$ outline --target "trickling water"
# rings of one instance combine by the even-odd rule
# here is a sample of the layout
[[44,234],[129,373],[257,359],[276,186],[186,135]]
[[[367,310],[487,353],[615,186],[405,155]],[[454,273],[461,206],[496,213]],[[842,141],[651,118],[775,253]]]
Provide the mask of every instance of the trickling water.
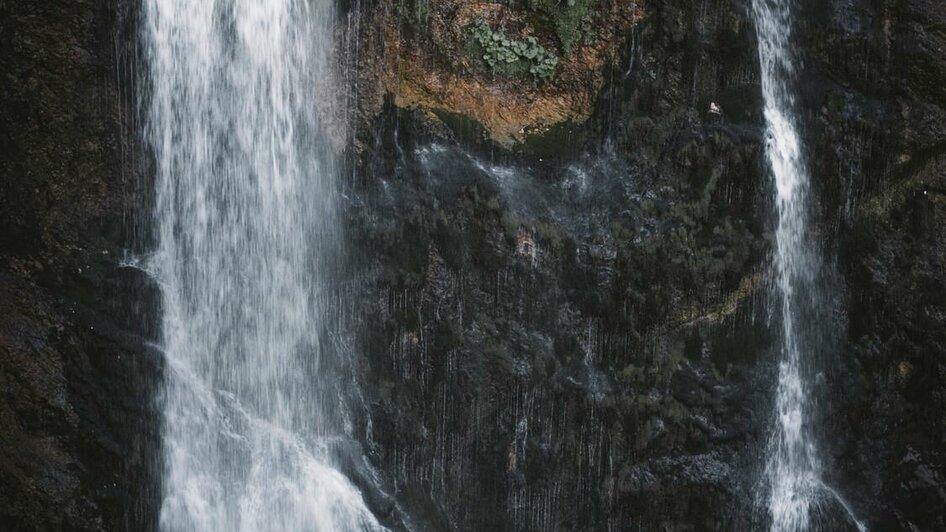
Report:
[[[795,74],[792,53],[791,30],[792,0],[753,0],[753,12],[757,30],[766,126],[766,153],[775,183],[778,218],[776,233],[775,268],[782,342],[776,396],[776,421],[769,445],[766,469],[769,491],[768,507],[773,531],[790,532],[809,530],[819,503],[828,495],[836,500],[850,513],[848,505],[822,481],[822,467],[810,424],[811,410],[809,371],[818,349],[817,319],[802,320],[805,313],[822,306],[817,279],[821,265],[816,251],[810,244],[808,221],[809,178],[798,133],[794,97],[789,85]],[[856,527],[863,529],[862,525],[851,517]]]
[[146,136],[155,153],[157,174],[156,224],[159,244],[152,266],[163,288],[163,343],[168,365],[164,398],[164,491],[159,525],[169,531],[304,531],[368,530],[379,528],[357,489],[332,466],[329,445],[339,418],[336,401],[319,400],[319,356],[326,356],[320,342],[325,267],[333,249],[333,160],[315,111],[314,88],[330,79],[328,66],[333,9],[331,0],[145,0],[143,35],[152,91],[142,104],[147,117]]

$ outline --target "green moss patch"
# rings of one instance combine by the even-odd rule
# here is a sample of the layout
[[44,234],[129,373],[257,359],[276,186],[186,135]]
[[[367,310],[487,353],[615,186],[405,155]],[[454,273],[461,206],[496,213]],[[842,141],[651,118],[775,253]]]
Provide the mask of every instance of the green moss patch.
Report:
[[590,17],[597,0],[529,0],[530,8],[542,15],[552,27],[562,47],[563,52],[568,53],[575,44],[579,42],[583,35],[592,33]]

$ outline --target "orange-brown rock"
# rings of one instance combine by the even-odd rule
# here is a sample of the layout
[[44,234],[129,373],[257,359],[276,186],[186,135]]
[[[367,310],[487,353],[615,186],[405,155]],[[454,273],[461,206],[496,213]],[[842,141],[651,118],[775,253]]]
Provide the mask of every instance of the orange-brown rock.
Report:
[[[491,140],[505,146],[524,141],[526,137],[567,121],[580,123],[589,117],[596,96],[604,81],[606,64],[618,53],[627,33],[644,16],[642,2],[630,0],[609,0],[598,3],[593,13],[595,34],[566,53],[560,50],[553,33],[543,26],[537,14],[526,7],[513,8],[494,2],[454,0],[429,0],[429,14],[423,23],[405,24],[401,13],[394,6],[374,11],[361,31],[374,32],[374,39],[361,39],[379,49],[362,51],[356,67],[360,92],[359,109],[368,119],[379,111],[384,95],[391,95],[397,107],[425,111],[433,118],[433,111],[446,111],[463,115],[480,123]],[[554,80],[539,84],[529,77],[508,79],[494,73],[468,51],[470,24],[481,18],[495,29],[501,28],[511,38],[535,37],[545,48],[561,55]]]

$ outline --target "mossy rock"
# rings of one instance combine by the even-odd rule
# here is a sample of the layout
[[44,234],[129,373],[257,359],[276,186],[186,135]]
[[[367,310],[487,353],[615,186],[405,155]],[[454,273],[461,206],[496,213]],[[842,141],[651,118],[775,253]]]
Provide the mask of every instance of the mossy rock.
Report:
[[589,19],[598,0],[529,0],[529,4],[532,9],[541,15],[554,31],[560,43],[563,52],[568,53],[576,43],[580,40],[584,33],[593,31],[589,23]]
[[480,142],[489,137],[488,131],[483,126],[480,122],[466,115],[442,109],[435,109],[431,111],[450,131],[454,135],[455,139],[461,142]]
[[565,121],[552,126],[544,131],[533,134],[528,134],[524,142],[517,145],[515,149],[519,154],[551,161],[567,159],[578,154],[584,147],[587,136],[585,130],[580,124],[570,121]]

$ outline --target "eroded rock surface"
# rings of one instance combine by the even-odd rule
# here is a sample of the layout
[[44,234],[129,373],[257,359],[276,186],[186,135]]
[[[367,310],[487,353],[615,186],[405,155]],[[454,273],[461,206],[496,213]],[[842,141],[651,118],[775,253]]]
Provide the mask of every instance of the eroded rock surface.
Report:
[[[524,2],[495,2],[452,0],[412,0],[393,4],[381,3],[361,12],[357,23],[346,25],[346,42],[357,81],[360,111],[370,118],[380,113],[384,98],[389,96],[398,107],[418,110],[454,129],[480,128],[475,133],[508,147],[558,125],[587,121],[606,78],[606,63],[618,57],[626,37],[646,14],[639,1],[630,0],[581,0],[566,3],[543,0]],[[516,62],[499,61],[493,66],[483,61],[487,50],[476,41],[473,29],[478,23],[493,30],[499,47],[510,48],[510,41],[530,42],[556,58],[548,79],[529,74],[530,61],[524,55]]]
[[152,289],[140,272],[119,266],[131,230],[131,213],[146,204],[136,196],[132,130],[123,116],[130,107],[120,84],[129,78],[117,68],[119,51],[134,48],[134,43],[116,45],[131,6],[92,1],[64,2],[44,0],[0,3],[0,147],[0,361],[0,528],[7,530],[141,530],[155,519],[152,469],[156,446],[154,392],[160,381],[160,356],[144,346],[155,330]]
[[[775,359],[766,317],[771,194],[764,168],[755,36],[743,2],[665,2],[641,2],[643,17],[625,32],[621,53],[600,64],[604,81],[589,118],[548,134],[513,138],[510,152],[494,146],[480,109],[452,106],[462,117],[436,120],[392,86],[382,119],[364,128],[363,153],[352,186],[351,237],[365,267],[360,276],[373,422],[368,444],[406,507],[441,527],[495,529],[752,529],[765,527],[758,480],[770,419]],[[873,529],[935,530],[943,527],[943,342],[943,123],[943,11],[932,2],[874,3],[804,2],[798,16],[799,98],[816,191],[818,236],[828,263],[826,283],[835,315],[818,385],[826,479]],[[825,525],[835,531],[853,526],[826,490]],[[520,84],[512,97],[533,98],[539,89]],[[452,124],[481,124],[472,135]]]

